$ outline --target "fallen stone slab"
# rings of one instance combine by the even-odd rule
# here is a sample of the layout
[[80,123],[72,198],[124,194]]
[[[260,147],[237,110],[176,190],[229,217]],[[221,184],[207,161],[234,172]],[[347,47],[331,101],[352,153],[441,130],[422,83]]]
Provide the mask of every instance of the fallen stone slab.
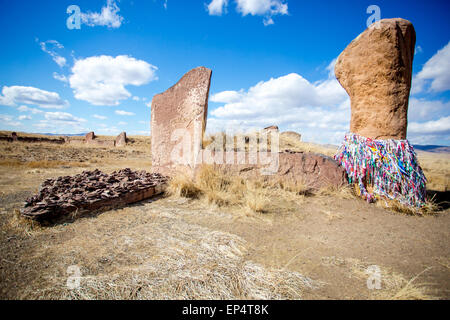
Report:
[[[262,176],[268,179],[280,179],[304,185],[310,189],[316,190],[328,187],[334,187],[338,188],[347,185],[348,183],[345,169],[338,164],[333,158],[320,154],[309,152],[282,152],[278,153],[278,158],[273,154],[269,156],[273,159],[268,158],[262,159],[259,154],[251,154],[247,152],[212,152],[207,155],[203,149],[200,156],[204,164],[209,164],[214,165],[232,175],[237,175],[250,178]],[[199,165],[194,169],[199,170]],[[185,170],[191,170],[188,166]],[[179,171],[181,167],[176,168]],[[176,170],[171,173],[175,174]]]
[[157,173],[149,173],[145,171],[133,171],[128,168],[108,174],[103,173],[99,170],[89,171],[84,171],[80,174],[73,176],[66,176],[45,180],[39,188],[38,194],[28,198],[24,204],[24,208],[19,211],[24,217],[42,222],[67,217],[71,214],[81,215],[89,212],[120,207],[147,199],[162,193],[165,189],[168,178]]

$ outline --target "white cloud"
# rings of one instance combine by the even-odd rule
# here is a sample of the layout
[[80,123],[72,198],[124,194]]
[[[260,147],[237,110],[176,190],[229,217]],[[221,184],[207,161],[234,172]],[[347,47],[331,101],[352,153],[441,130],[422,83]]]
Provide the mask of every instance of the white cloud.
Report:
[[68,80],[68,79],[65,75],[59,74],[55,72],[53,74],[53,78],[57,80],[62,82],[66,82],[67,84]]
[[69,122],[78,123],[87,121],[85,119],[76,117],[69,113],[65,112],[46,112],[45,114],[45,118],[46,120],[62,122]]
[[105,116],[103,116],[95,114],[92,116],[97,119],[104,120],[108,118]]
[[41,50],[45,52],[51,56],[55,63],[57,63],[60,67],[64,67],[66,64],[66,59],[59,54],[58,55],[57,50],[63,49],[65,47],[57,41],[55,40],[49,40],[44,42],[40,42],[40,44]]
[[409,101],[408,116],[408,120],[412,122],[434,120],[439,117],[446,116],[450,116],[450,102],[446,102],[438,100],[428,100],[423,98],[419,98],[411,97]]
[[419,45],[418,44],[415,48],[414,56],[415,55],[423,52],[423,50],[421,46]]
[[69,78],[70,87],[74,90],[74,95],[76,99],[83,100],[95,105],[119,105],[121,100],[127,99],[132,96],[125,88],[126,85],[140,86],[153,80],[157,80],[156,71],[158,68],[146,62],[124,55],[114,57],[102,55],[90,57],[76,61],[72,69],[72,73]]
[[44,116],[46,120],[41,120],[32,125],[40,130],[45,130],[45,132],[52,133],[66,134],[71,133],[82,133],[91,131],[83,126],[86,121],[85,119],[76,117],[69,113],[65,112],[46,112]]
[[9,115],[0,114],[0,120],[3,121],[12,121],[13,117]]
[[440,50],[427,61],[420,72],[413,78],[412,93],[419,93],[424,91],[437,92],[441,92],[445,91],[450,90],[450,41],[445,47]]
[[434,120],[421,123],[415,122],[410,123],[407,130],[411,133],[428,134],[450,134],[450,116],[446,116],[448,117],[443,117],[437,120]]
[[103,6],[100,13],[95,12],[81,13],[81,22],[89,26],[106,26],[110,28],[118,28],[122,25],[123,17],[117,14],[120,10],[120,9],[114,0],[107,0],[106,6]]
[[140,130],[131,132],[130,131],[131,135],[139,135],[150,136],[150,131],[146,130]]
[[128,124],[127,122],[121,121],[119,122],[118,123],[119,126],[124,126]]
[[239,91],[241,92],[233,91],[223,91],[215,94],[211,96],[210,101],[215,102],[229,103],[238,102],[243,96],[243,90]]
[[[288,15],[288,6],[287,1],[281,0],[235,0],[236,4],[236,11],[243,16],[251,15],[254,16],[264,16],[263,22],[265,26],[274,24],[272,17],[276,15]],[[219,16],[226,13],[228,5],[228,0],[213,0],[205,6],[209,14]]]
[[31,120],[32,118],[31,116],[27,115],[22,115],[18,117],[18,120],[22,121],[23,120]]
[[63,134],[68,134],[85,133],[90,131],[89,129],[84,127],[78,122],[70,122],[50,120],[41,120],[38,122],[33,124],[33,126],[43,131],[45,130],[46,133]]
[[350,104],[348,96],[337,80],[332,78],[312,83],[295,72],[284,76],[260,82],[246,91],[228,91],[220,92],[212,96],[213,102],[224,102],[224,105],[210,112],[211,116],[208,120],[208,132],[214,132],[222,130],[232,131],[258,129],[271,125],[278,125],[283,130],[293,130],[303,134],[306,140],[320,142],[328,142],[339,143],[349,127],[350,113]]
[[241,13],[243,17],[249,14],[253,16],[257,15],[260,16],[264,16],[263,22],[265,26],[270,25],[274,23],[272,16],[277,15],[288,15],[288,4],[281,0],[236,0],[237,4],[237,11]]
[[104,127],[96,129],[95,132],[97,132],[101,134],[110,135],[118,135],[121,131],[121,130],[114,126],[113,127],[107,126],[109,127]]
[[123,110],[116,110],[115,113],[119,115],[126,116],[132,116],[136,114],[132,112],[128,112]]
[[228,5],[228,0],[213,0],[206,6],[208,13],[209,11],[209,15],[215,15],[219,16],[223,14],[224,11],[226,14],[226,9]]
[[0,95],[0,105],[16,106],[18,104],[28,104],[35,105],[39,106],[43,108],[48,108],[61,109],[67,107],[69,104],[67,100],[62,100],[58,94],[54,92],[51,92],[32,87],[18,86],[12,86],[10,87],[4,86],[2,90],[2,95]]
[[141,100],[140,99],[139,97],[135,96],[134,97],[133,95],[132,100],[137,101]]
[[13,117],[9,115],[6,115],[0,114],[0,124],[5,125],[3,126],[7,126],[16,127],[21,126],[21,123],[13,120]]
[[31,108],[24,105],[22,105],[17,108],[19,112],[31,112],[33,114],[41,114],[45,112],[41,110],[36,108]]

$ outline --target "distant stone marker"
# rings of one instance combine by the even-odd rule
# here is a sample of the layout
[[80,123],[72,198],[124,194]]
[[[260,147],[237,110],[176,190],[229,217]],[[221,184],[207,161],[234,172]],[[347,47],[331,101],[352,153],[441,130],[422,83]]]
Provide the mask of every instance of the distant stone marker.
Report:
[[115,146],[122,147],[120,146],[125,146],[127,143],[127,139],[126,132],[121,132],[116,138],[115,142]]
[[408,103],[411,85],[412,66],[416,37],[414,28],[410,21],[399,18],[385,19],[379,21],[379,27],[375,24],[367,29],[351,42],[338,58],[335,67],[335,73],[338,80],[350,96],[351,102],[351,121],[350,128],[351,132],[373,139],[406,139]]
[[95,139],[95,135],[94,132],[90,132],[86,134],[85,137],[85,142],[87,142],[91,141]]
[[212,71],[204,67],[198,67],[188,72],[173,86],[164,92],[153,97],[151,108],[151,124],[152,164],[154,171],[165,173],[165,174],[175,167],[172,159],[177,156],[174,152],[180,151],[175,148],[182,140],[184,144],[183,155],[186,160],[186,164],[194,166],[196,157],[202,148],[202,143],[206,122],[208,103],[208,98]]

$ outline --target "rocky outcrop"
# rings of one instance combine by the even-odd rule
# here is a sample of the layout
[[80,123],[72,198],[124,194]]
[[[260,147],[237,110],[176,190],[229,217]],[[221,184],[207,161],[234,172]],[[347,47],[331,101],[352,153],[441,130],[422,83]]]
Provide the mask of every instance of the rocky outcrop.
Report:
[[407,20],[396,18],[394,19],[384,19],[371,26],[350,43],[338,58],[335,67],[335,73],[338,80],[350,96],[351,102],[351,120],[350,131],[372,139],[406,139],[407,127],[407,115],[412,73],[412,67],[416,37],[413,25]]
[[[203,135],[206,125],[206,118],[207,114],[209,90],[212,71],[204,67],[198,67],[188,72],[172,87],[167,90],[163,93],[155,95],[152,100],[151,111],[151,123],[152,133],[151,137],[153,170],[163,173],[181,163],[185,163],[194,166],[195,158],[202,146]],[[182,151],[176,147],[182,145]]]
[[48,179],[40,186],[38,194],[27,199],[21,212],[23,216],[36,220],[41,221],[65,217],[74,212],[81,214],[100,209],[104,210],[118,207],[143,200],[163,192],[167,178],[161,175],[153,173],[148,173],[144,171],[133,171],[127,168],[119,171],[116,171],[108,175],[98,170],[84,172],[74,176],[66,176],[55,179]]
[[[204,164],[211,164],[230,173],[250,178],[261,176],[271,179],[280,179],[299,183],[304,185],[311,189],[318,189],[329,186],[340,187],[347,184],[346,173],[344,169],[333,159],[324,155],[308,152],[280,152],[277,159],[276,154],[268,153],[265,161],[260,159],[261,154],[251,155],[247,152],[219,152],[208,154],[204,150],[200,153]],[[214,163],[207,159],[215,159]]]

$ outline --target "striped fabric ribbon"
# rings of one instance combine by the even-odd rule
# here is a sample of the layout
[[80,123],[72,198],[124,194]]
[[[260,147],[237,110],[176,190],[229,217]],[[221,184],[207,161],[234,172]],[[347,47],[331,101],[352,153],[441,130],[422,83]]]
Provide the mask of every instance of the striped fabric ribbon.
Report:
[[[405,205],[415,207],[422,207],[426,201],[426,178],[418,162],[413,146],[409,144],[408,140],[376,140],[364,137],[360,135],[352,133],[348,133],[334,158],[344,167],[348,175],[349,183],[358,185],[362,196],[369,202],[374,202],[377,198],[384,197],[392,200],[396,200]],[[367,191],[367,186],[371,186],[372,192]]]

